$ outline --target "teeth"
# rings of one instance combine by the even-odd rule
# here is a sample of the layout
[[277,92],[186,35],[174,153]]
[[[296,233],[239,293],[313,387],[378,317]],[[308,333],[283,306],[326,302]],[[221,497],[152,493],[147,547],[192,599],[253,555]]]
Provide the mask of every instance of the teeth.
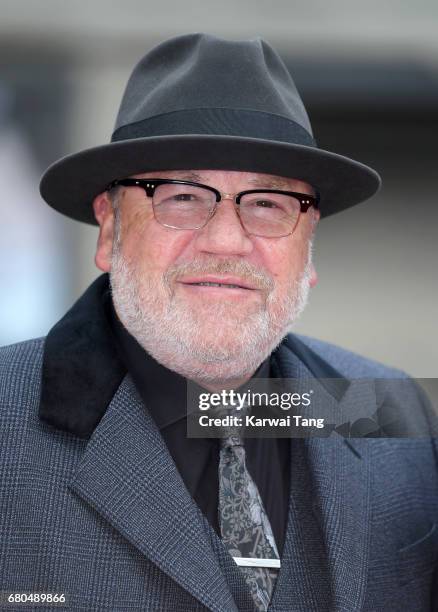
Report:
[[242,288],[238,285],[232,284],[219,283],[211,282],[201,282],[199,283],[192,283],[193,285],[204,286],[224,287],[233,288]]

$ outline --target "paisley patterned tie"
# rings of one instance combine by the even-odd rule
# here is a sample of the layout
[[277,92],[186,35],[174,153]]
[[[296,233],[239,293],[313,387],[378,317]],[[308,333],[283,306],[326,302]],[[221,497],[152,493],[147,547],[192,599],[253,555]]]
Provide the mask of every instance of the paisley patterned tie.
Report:
[[[221,446],[219,464],[219,522],[222,538],[230,554],[234,557],[246,557],[266,559],[279,559],[278,553],[271,526],[265,510],[257,487],[246,467],[245,460],[245,451],[241,437],[237,435],[232,435],[221,440]],[[251,592],[257,610],[265,612],[269,605],[278,572],[278,569],[263,567],[248,567],[240,566]]]

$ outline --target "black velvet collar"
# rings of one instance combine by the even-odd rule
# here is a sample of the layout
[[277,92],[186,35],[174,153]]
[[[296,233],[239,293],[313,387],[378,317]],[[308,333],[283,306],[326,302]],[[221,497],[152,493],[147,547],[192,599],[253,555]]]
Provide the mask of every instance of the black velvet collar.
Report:
[[57,428],[75,434],[80,437],[88,438],[96,427],[126,373],[126,369],[117,353],[116,346],[106,314],[110,294],[108,274],[104,274],[97,278],[66,314],[48,333],[45,343],[43,362],[41,399],[39,415],[41,419]]
[[[45,341],[42,374],[42,382],[39,415],[43,421],[57,428],[83,438],[89,438],[101,419],[126,373],[126,368],[119,353],[111,324],[111,298],[108,275],[104,274],[97,278],[60,321],[50,330]],[[339,373],[295,336],[289,335],[284,343],[309,370],[315,377],[324,379],[343,378]]]

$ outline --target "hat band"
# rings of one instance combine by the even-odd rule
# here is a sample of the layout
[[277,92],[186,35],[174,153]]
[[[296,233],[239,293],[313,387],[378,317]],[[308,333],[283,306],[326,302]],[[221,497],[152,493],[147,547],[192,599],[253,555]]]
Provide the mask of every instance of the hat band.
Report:
[[259,111],[225,108],[202,108],[198,109],[182,110],[163,114],[122,126],[114,131],[111,142],[148,137],[180,135],[207,135],[230,136],[268,140],[316,147],[316,141],[300,124],[281,116]]

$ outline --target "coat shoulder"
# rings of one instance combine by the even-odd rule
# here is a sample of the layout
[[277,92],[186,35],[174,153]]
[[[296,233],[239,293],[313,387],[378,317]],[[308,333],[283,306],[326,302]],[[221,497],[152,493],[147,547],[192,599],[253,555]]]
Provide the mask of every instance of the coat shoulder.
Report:
[[407,378],[408,374],[399,369],[385,365],[377,361],[362,356],[345,348],[320,340],[306,336],[300,335],[296,335],[296,337],[321,358],[330,364],[334,369],[347,378]]
[[36,366],[39,367],[41,363],[44,349],[45,337],[38,338],[27,340],[6,346],[0,347],[0,377],[10,376],[11,374],[31,370]]
[[0,348],[0,408],[2,412],[16,409],[20,406],[31,406],[39,399],[41,372],[45,337],[20,342]]

